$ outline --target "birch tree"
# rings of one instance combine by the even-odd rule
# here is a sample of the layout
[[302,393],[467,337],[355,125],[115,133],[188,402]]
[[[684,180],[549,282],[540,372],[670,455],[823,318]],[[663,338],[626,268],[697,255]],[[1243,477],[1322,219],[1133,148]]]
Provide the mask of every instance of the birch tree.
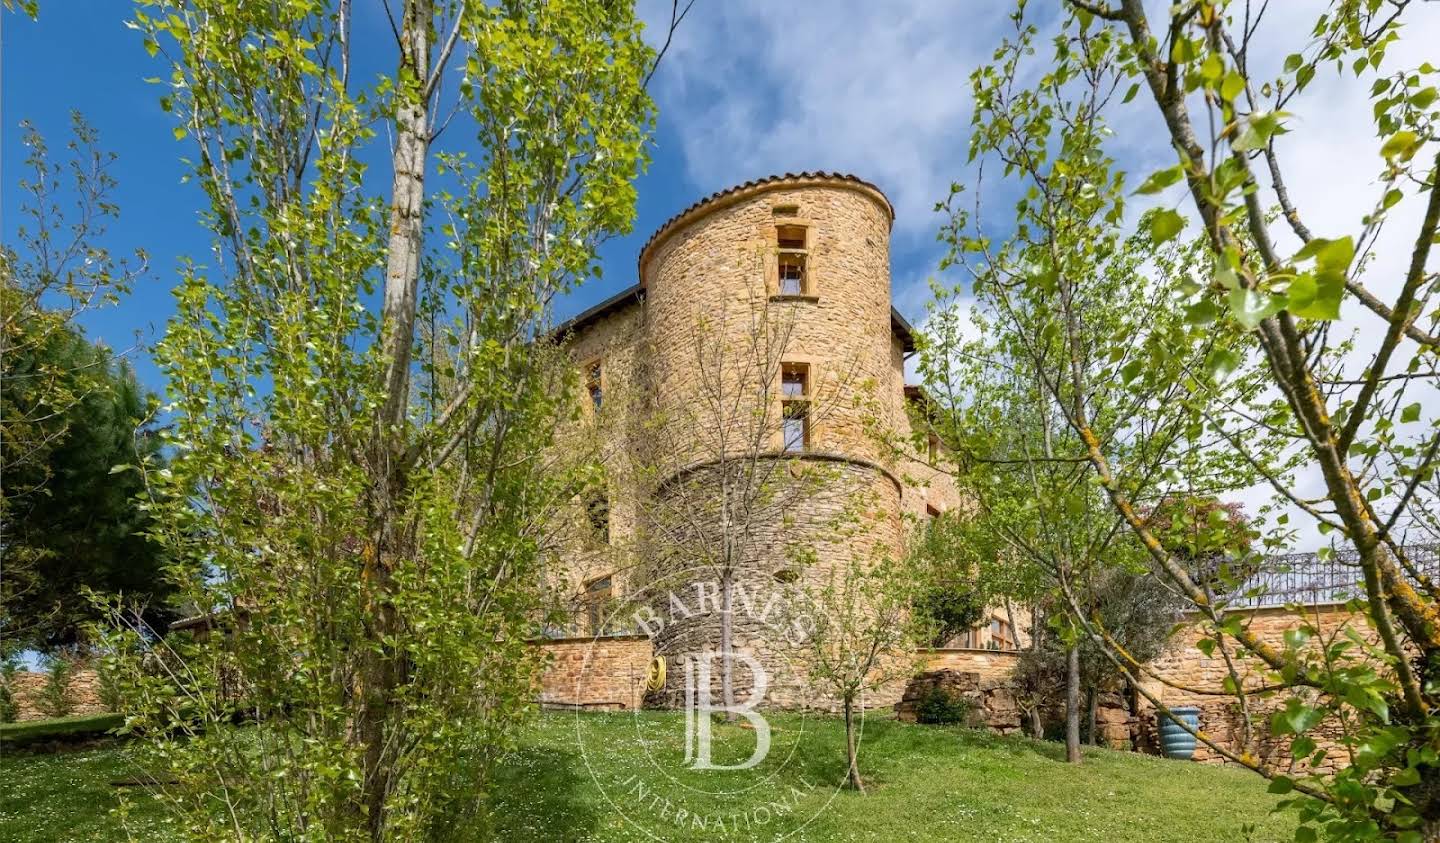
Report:
[[[535,663],[524,643],[535,617],[537,537],[565,482],[540,464],[569,380],[545,338],[555,297],[596,273],[595,245],[632,223],[634,188],[653,111],[642,82],[654,61],[629,3],[413,1],[357,9],[348,0],[261,4],[216,0],[145,0],[133,19],[146,49],[166,66],[161,107],[173,114],[214,238],[211,254],[183,265],[176,314],[154,355],[169,383],[171,470],[151,476],[164,526],[156,534],[177,561],[171,574],[205,618],[205,639],[146,662],[169,666],[163,682],[138,674],[139,719],[180,784],[164,791],[197,838],[440,839],[467,833],[484,813],[480,787],[526,705]],[[237,716],[255,723],[242,737],[221,725]],[[380,12],[380,38],[354,19]],[[382,75],[361,72],[366,67],[384,55]]]

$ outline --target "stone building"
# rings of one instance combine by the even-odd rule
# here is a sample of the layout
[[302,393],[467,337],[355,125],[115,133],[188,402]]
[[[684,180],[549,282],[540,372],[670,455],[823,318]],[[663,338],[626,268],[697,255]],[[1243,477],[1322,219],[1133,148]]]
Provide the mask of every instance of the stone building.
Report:
[[[923,399],[904,383],[905,360],[915,350],[911,327],[892,305],[889,246],[894,209],[880,189],[854,176],[809,172],[758,179],[715,193],[682,211],[659,228],[639,253],[637,283],[557,328],[581,378],[581,406],[564,447],[595,450],[606,470],[601,492],[574,502],[560,547],[556,592],[564,597],[569,623],[556,638],[644,634],[668,666],[659,701],[673,704],[683,687],[686,655],[720,648],[722,616],[733,619],[733,645],[783,673],[784,612],[767,615],[760,609],[800,578],[821,578],[880,555],[899,555],[913,526],[958,504],[949,477],[932,467],[938,444],[912,441],[907,405]],[[975,648],[1012,646],[1016,635],[999,614],[964,642]],[[792,704],[800,692],[789,678],[769,674],[769,703]],[[750,688],[755,677],[745,675],[736,684]],[[722,611],[723,594],[731,594],[730,612]]]

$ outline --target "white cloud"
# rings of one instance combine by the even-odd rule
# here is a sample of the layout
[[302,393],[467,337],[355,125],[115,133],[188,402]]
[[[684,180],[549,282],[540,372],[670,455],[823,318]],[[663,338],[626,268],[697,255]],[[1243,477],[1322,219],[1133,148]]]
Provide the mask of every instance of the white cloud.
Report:
[[[824,169],[849,172],[878,184],[897,206],[896,240],[929,240],[937,225],[932,205],[945,197],[951,180],[960,176],[967,153],[970,114],[969,73],[989,56],[1009,10],[1006,3],[960,4],[939,0],[901,5],[855,0],[823,4],[781,4],[760,0],[709,3],[701,1],[682,24],[656,81],[656,93],[667,128],[680,136],[689,177],[707,191],[777,172]],[[656,0],[643,6],[653,40],[668,24],[670,4]]]
[[[995,46],[1010,32],[1011,2],[956,3],[939,0],[902,4],[844,0],[823,4],[779,4],[762,0],[699,1],[679,31],[654,87],[667,130],[679,138],[687,176],[703,193],[776,172],[821,169],[850,172],[879,184],[896,206],[894,298],[897,307],[912,318],[924,319],[928,281],[941,253],[932,239],[940,221],[931,211],[953,181],[974,182],[977,172],[967,165],[971,113],[970,72],[990,60]],[[1369,81],[1322,68],[1306,92],[1290,104],[1292,132],[1277,142],[1291,194],[1313,232],[1326,238],[1357,234],[1379,191],[1379,142],[1370,119]],[[1135,184],[1145,173],[1175,160],[1153,104],[1145,92],[1114,117],[1114,153]],[[1271,4],[1250,58],[1259,75],[1278,73],[1286,55],[1307,46],[1314,20],[1328,4],[1322,0],[1287,0]],[[1415,201],[1394,208],[1363,281],[1384,299],[1398,288],[1420,211]],[[1440,37],[1440,4],[1412,4],[1402,40],[1390,50],[1385,69],[1413,67],[1428,59]],[[1337,335],[1358,328],[1360,341],[1348,360],[1353,369],[1363,368],[1379,337],[1378,321],[1354,301],[1346,301]],[[1008,231],[1009,186],[992,182],[986,187],[993,235]],[[667,23],[671,3],[653,0],[641,4],[654,39]],[[1259,486],[1241,494],[1252,515],[1274,492]],[[1297,478],[1303,496],[1319,495],[1324,487],[1310,471]],[[1159,199],[1188,213],[1190,200],[1177,188]],[[1305,528],[1302,548],[1325,543],[1316,532]],[[1280,226],[1284,251],[1299,245]],[[1152,15],[1164,15],[1169,4],[1155,0]],[[1129,215],[1131,225],[1143,206],[1137,196]],[[1309,519],[1292,512],[1291,524],[1304,527]],[[1041,39],[1036,58],[1042,61],[1049,43]]]

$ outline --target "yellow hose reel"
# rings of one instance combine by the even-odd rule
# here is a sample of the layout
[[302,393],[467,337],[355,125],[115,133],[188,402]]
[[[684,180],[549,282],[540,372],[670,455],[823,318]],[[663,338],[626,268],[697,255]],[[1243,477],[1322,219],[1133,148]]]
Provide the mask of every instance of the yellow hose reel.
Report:
[[651,661],[648,668],[646,682],[647,689],[651,691],[658,691],[664,688],[666,677],[666,663],[664,657],[656,656]]

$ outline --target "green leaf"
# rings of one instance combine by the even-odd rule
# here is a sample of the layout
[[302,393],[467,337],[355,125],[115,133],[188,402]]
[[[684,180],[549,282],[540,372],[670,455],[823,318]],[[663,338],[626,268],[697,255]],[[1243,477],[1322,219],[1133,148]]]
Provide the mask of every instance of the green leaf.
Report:
[[1297,317],[1322,320],[1334,320],[1340,317],[1340,305],[1345,289],[1344,275],[1332,272],[1319,273],[1304,273],[1291,282],[1287,296],[1288,300],[1287,310]]
[[1232,101],[1244,90],[1245,84],[1245,79],[1238,73],[1232,69],[1225,76],[1220,88],[1220,94],[1225,101]]
[[1122,98],[1122,104],[1127,103],[1134,99],[1139,89],[1139,83],[1133,83]]
[[1347,236],[1334,240],[1328,240],[1323,242],[1316,255],[1317,266],[1323,270],[1330,270],[1343,272],[1347,271],[1354,256],[1354,245],[1351,236]]
[[1275,134],[1284,134],[1279,119],[1285,112],[1256,112],[1246,119],[1246,127],[1231,145],[1234,150],[1239,151],[1257,150],[1266,148]]
[[1420,140],[1414,131],[1402,130],[1389,137],[1382,146],[1380,152],[1388,160],[1393,160],[1397,158],[1402,162],[1410,160],[1418,149],[1420,145]]
[[1240,324],[1248,331],[1253,330],[1265,319],[1274,315],[1284,308],[1286,301],[1284,297],[1272,295],[1253,288],[1236,287],[1228,296],[1228,302],[1232,313]]
[[1316,747],[1315,740],[1307,736],[1299,736],[1294,739],[1291,745],[1291,757],[1298,759],[1303,758],[1313,753]]
[[1187,324],[1202,326],[1212,324],[1219,316],[1219,310],[1213,302],[1206,299],[1187,307],[1185,317]]
[[1171,52],[1171,60],[1178,64],[1182,64],[1194,60],[1197,56],[1196,42],[1183,36],[1177,36],[1174,41]]
[[1182,166],[1178,164],[1172,167],[1154,172],[1133,192],[1137,194],[1155,194],[1176,183],[1183,177],[1184,173]]
[[1239,353],[1232,350],[1218,348],[1211,351],[1205,362],[1206,375],[1214,383],[1223,383],[1242,361]]
[[1274,794],[1284,794],[1294,790],[1293,782],[1289,777],[1277,775],[1270,783],[1267,789],[1268,792]]
[[1304,704],[1299,699],[1292,697],[1287,700],[1284,708],[1275,712],[1272,716],[1272,731],[1277,735],[1293,734],[1301,735],[1313,728],[1324,718],[1324,711],[1315,707]]
[[1152,214],[1149,219],[1149,225],[1152,243],[1158,246],[1168,241],[1177,235],[1182,229],[1184,225],[1184,220],[1176,211],[1169,209],[1162,209]]
[[1421,413],[1422,405],[1417,402],[1407,406],[1402,410],[1401,419],[1402,423],[1413,422],[1419,420]]

